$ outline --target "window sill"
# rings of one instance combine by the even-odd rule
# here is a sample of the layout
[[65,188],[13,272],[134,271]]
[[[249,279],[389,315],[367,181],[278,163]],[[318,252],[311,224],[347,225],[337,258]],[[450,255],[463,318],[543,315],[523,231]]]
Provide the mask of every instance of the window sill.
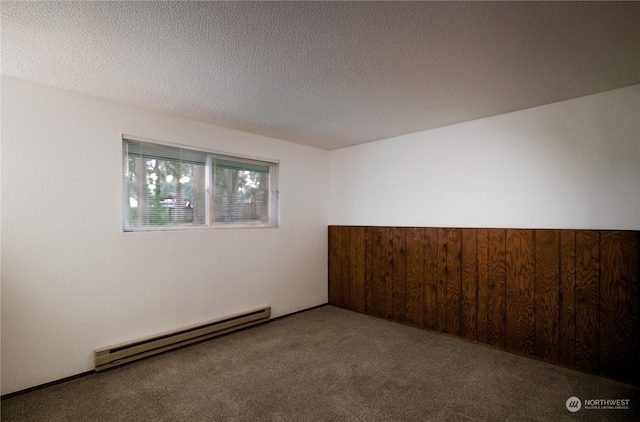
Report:
[[169,231],[173,232],[178,231],[211,230],[221,230],[244,229],[275,229],[279,228],[279,225],[249,224],[214,224],[216,225],[202,226],[168,226],[152,227],[130,228],[123,228],[123,232],[127,233],[142,232],[158,232]]

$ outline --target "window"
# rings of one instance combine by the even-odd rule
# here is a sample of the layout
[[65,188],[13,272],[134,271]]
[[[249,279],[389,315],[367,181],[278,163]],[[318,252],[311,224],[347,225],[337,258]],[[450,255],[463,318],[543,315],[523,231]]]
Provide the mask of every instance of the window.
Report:
[[278,227],[277,162],[257,160],[123,138],[123,165],[124,169],[123,186],[124,196],[123,207],[124,231],[153,230],[164,230],[180,228],[233,227]]

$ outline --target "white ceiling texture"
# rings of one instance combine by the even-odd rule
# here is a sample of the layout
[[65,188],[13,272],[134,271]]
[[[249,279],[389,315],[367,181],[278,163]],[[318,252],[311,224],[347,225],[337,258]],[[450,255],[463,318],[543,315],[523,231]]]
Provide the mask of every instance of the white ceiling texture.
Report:
[[180,2],[1,2],[2,74],[206,122],[329,150],[541,105],[640,83],[640,2]]

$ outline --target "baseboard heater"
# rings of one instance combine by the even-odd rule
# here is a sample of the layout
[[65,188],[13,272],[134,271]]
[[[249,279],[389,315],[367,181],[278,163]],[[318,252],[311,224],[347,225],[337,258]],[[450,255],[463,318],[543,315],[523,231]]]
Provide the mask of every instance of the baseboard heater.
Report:
[[265,307],[225,317],[199,324],[112,346],[95,350],[94,353],[95,371],[99,371],[173,349],[211,338],[268,321],[271,315],[271,307]]

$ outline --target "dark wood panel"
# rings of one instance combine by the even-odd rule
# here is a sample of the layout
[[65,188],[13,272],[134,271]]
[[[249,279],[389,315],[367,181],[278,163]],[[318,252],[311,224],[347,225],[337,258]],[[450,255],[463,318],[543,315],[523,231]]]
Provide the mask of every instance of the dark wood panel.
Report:
[[446,276],[446,288],[447,292],[446,311],[446,332],[450,334],[460,336],[461,314],[461,277],[462,273],[461,252],[461,229],[454,229],[452,228],[447,230],[446,266],[445,270]]
[[393,280],[393,261],[394,257],[393,232],[394,227],[386,227],[384,231],[385,253],[384,257],[385,287],[385,302],[384,312],[385,318],[391,319],[393,314],[393,289],[394,285]]
[[372,302],[371,315],[381,317],[385,317],[385,300],[386,290],[385,286],[386,278],[386,267],[385,269],[387,247],[386,246],[386,228],[382,227],[371,227],[371,233],[372,242],[371,251],[372,259],[371,292]]
[[533,355],[535,351],[534,291],[534,239],[532,230],[515,230],[511,229],[506,231],[506,346],[507,350]]
[[553,361],[559,361],[560,346],[559,341],[559,332],[560,310],[559,306],[560,286],[560,235],[558,230],[536,230],[535,235],[535,296],[536,316],[535,320],[536,356]]
[[384,309],[384,314],[385,318],[391,319],[393,314],[393,258],[394,254],[393,245],[393,227],[385,227],[384,232],[385,253],[384,258],[384,272],[385,276],[384,281],[385,290]]
[[487,343],[491,345],[503,348],[506,348],[505,317],[505,289],[506,273],[505,250],[505,229],[489,229],[488,236],[488,263],[487,320]]
[[444,228],[437,228],[437,304],[437,330],[444,332],[446,331],[447,313],[447,251],[448,229]]
[[437,255],[438,245],[437,228],[424,228],[424,269],[425,296],[424,303],[425,307],[424,312],[424,327],[431,330],[437,330],[438,294],[437,282],[438,278],[438,264]]
[[599,284],[600,256],[599,233],[595,231],[576,231],[576,277],[575,281],[576,307],[576,364],[578,368],[595,372],[599,372],[599,340],[600,336],[599,329]]
[[341,300],[340,302],[341,306],[351,309],[353,309],[353,305],[351,302],[351,291],[353,280],[351,279],[352,271],[351,239],[352,227],[341,227],[341,291]]
[[477,256],[477,229],[461,229],[462,272],[461,281],[462,287],[461,296],[460,336],[470,340],[476,340],[477,336],[477,319],[478,297]]
[[373,314],[372,278],[373,258],[372,254],[373,252],[373,233],[374,228],[370,227],[365,227],[365,297],[365,308],[364,312],[368,314]]
[[639,316],[640,272],[638,232],[603,232],[601,236],[600,323],[600,352],[601,372],[607,376],[634,383],[640,382],[640,359]]
[[477,326],[477,341],[483,343],[487,343],[488,317],[488,229],[477,229],[477,260],[478,282]]
[[350,251],[352,267],[351,272],[352,287],[351,288],[351,301],[352,309],[359,312],[365,312],[365,227],[351,227],[351,244]]
[[575,230],[560,230],[560,319],[559,330],[560,354],[559,358],[561,363],[575,367],[575,332],[576,326],[575,303],[575,264],[576,260],[575,251]]
[[341,234],[342,228],[338,226],[330,226],[328,234],[329,254],[329,303],[338,306],[342,306],[342,289],[341,280],[342,274],[341,263],[342,249]]
[[391,229],[391,265],[392,269],[391,274],[392,306],[390,318],[396,321],[405,322],[406,318],[406,232],[406,228],[395,227]]
[[406,322],[414,326],[420,327],[424,327],[425,291],[424,285],[425,277],[425,255],[424,251],[425,249],[424,228],[408,228],[406,235]]

